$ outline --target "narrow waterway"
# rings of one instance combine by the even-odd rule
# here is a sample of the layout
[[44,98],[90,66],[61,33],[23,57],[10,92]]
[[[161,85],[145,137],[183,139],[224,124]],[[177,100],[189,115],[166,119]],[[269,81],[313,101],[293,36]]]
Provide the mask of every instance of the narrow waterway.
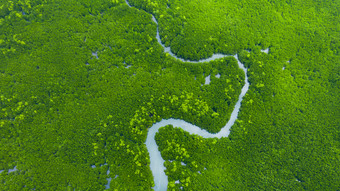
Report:
[[229,120],[225,126],[218,133],[214,134],[208,132],[198,127],[183,120],[177,119],[164,119],[159,122],[154,124],[150,129],[149,127],[147,138],[145,143],[147,147],[150,157],[150,167],[153,174],[154,178],[155,185],[154,190],[163,191],[167,190],[168,180],[165,174],[164,159],[162,158],[157,145],[155,141],[155,134],[158,132],[159,128],[163,127],[167,125],[172,125],[175,127],[179,127],[191,134],[195,134],[203,137],[204,138],[212,138],[216,137],[217,138],[226,137],[229,135],[231,126],[234,124],[237,118],[243,98],[249,88],[249,84],[247,76],[247,71],[245,67],[241,63],[238,59],[237,55],[233,56],[237,59],[239,67],[244,70],[245,74],[245,84],[242,89],[237,102]]
[[[165,160],[162,158],[155,140],[155,135],[161,127],[168,125],[172,125],[175,127],[179,127],[191,134],[195,134],[203,137],[204,138],[215,138],[227,137],[230,131],[230,127],[234,124],[237,118],[243,98],[249,88],[249,84],[247,76],[247,70],[239,60],[237,55],[232,55],[214,54],[211,58],[204,59],[197,61],[190,61],[179,58],[171,52],[170,47],[165,47],[162,43],[159,35],[158,26],[158,22],[152,14],[152,19],[157,25],[157,33],[156,37],[160,45],[164,48],[164,52],[168,53],[175,58],[180,60],[184,62],[191,62],[195,63],[202,62],[209,62],[209,61],[229,56],[233,56],[237,61],[240,68],[244,71],[245,75],[245,84],[242,89],[237,102],[229,120],[225,126],[221,129],[219,133],[213,134],[203,130],[199,127],[189,123],[183,120],[177,119],[163,119],[159,122],[155,123],[152,127],[149,128],[147,138],[145,143],[147,147],[149,153],[150,159],[150,166],[154,179],[155,186],[153,188],[154,190],[159,191],[163,191],[167,190],[168,179],[164,171],[165,169],[164,164]],[[133,7],[126,1],[127,4],[129,7]],[[265,50],[266,53],[269,50]],[[179,183],[178,181],[175,182]]]

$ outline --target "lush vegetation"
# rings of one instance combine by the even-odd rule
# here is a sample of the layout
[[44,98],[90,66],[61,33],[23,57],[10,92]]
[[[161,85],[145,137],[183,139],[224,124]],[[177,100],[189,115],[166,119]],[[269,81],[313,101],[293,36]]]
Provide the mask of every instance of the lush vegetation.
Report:
[[[160,130],[156,137],[162,156],[166,161],[167,173],[170,182],[168,187],[177,190],[182,187],[191,190],[236,190],[338,190],[340,186],[339,163],[340,148],[339,119],[339,81],[333,78],[339,74],[339,64],[333,68],[322,64],[314,65],[315,61],[310,58],[310,65],[305,67],[315,67],[315,69],[307,69],[301,72],[298,60],[292,60],[290,64],[277,61],[272,55],[267,55],[258,51],[258,53],[240,52],[241,60],[249,66],[249,79],[252,85],[244,99],[237,121],[231,129],[231,133],[228,138],[214,139],[205,139],[168,126]],[[333,63],[337,63],[340,59],[334,59]],[[175,184],[176,179],[181,182]],[[287,67],[282,71],[283,65]],[[314,58],[323,60],[323,58]]]
[[245,49],[252,49],[258,45],[264,49],[270,47],[273,53],[282,59],[287,60],[295,56],[295,54],[311,40],[321,42],[322,46],[331,43],[330,47],[335,48],[338,41],[339,23],[339,1],[330,1],[312,0],[302,1],[298,0],[280,1],[274,1],[262,0],[256,1],[222,0],[217,1],[213,0],[169,0],[129,0],[130,4],[155,15],[160,25],[159,29],[161,38],[167,47],[171,45],[171,50],[180,57],[187,59],[196,60],[209,57],[214,53],[234,54]]
[[[215,52],[231,54],[238,53],[241,60],[249,69],[250,88],[242,103],[241,110],[228,138],[216,139],[203,139],[169,126],[162,128],[155,138],[165,160],[170,189],[203,190],[336,190],[340,189],[340,90],[340,59],[339,14],[340,6],[338,1],[194,1],[130,0],[130,4],[145,11],[128,7],[123,0],[50,0],[0,0],[0,171],[0,190],[104,190],[107,178],[112,177],[110,190],[152,190],[153,178],[148,165],[150,160],[144,143],[148,128],[155,122],[163,118],[180,118],[213,132],[218,132],[227,121],[244,83],[244,74],[232,56],[207,63],[183,63],[165,54],[156,39],[156,24],[152,22],[150,12],[158,19],[161,38],[178,56],[195,60],[208,57]],[[211,75],[211,83],[204,86],[204,78]],[[261,48],[270,48],[269,54],[261,53]],[[7,173],[15,167],[19,170]]]

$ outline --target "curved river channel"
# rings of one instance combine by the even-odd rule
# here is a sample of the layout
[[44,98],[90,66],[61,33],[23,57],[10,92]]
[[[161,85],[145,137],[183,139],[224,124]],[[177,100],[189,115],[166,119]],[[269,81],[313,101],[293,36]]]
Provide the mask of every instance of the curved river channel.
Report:
[[[165,47],[162,43],[159,34],[158,27],[158,23],[155,17],[152,14],[152,19],[157,25],[157,33],[156,37],[158,41],[163,47],[165,52],[169,53],[172,56],[184,62],[191,62],[195,63],[200,62],[208,62],[212,60],[229,56],[235,57],[238,62],[238,66],[245,72],[245,84],[242,89],[237,102],[229,120],[227,124],[221,129],[219,133],[213,134],[206,131],[183,120],[177,119],[163,119],[159,122],[155,123],[152,127],[149,128],[147,138],[145,143],[150,156],[150,166],[154,179],[155,187],[154,185],[153,189],[159,191],[163,191],[167,190],[168,180],[166,175],[164,171],[165,170],[164,163],[164,159],[162,158],[155,140],[155,135],[161,127],[168,125],[172,125],[175,127],[179,127],[191,134],[195,134],[203,137],[204,138],[215,138],[228,137],[230,128],[233,125],[237,118],[241,103],[242,100],[249,88],[249,84],[247,76],[247,70],[239,60],[237,54],[233,55],[215,54],[211,57],[207,59],[203,59],[198,61],[190,61],[179,58],[171,52],[170,47]],[[127,5],[130,7],[133,7],[126,1]]]

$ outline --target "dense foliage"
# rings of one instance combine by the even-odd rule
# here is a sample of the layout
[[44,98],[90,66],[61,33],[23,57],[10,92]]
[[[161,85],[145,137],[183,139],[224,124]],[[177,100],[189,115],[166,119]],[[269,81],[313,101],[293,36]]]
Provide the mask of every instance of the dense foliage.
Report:
[[[339,14],[340,6],[338,1],[195,1],[131,0],[130,4],[146,11],[128,7],[123,0],[10,0],[0,0],[0,171],[0,190],[104,190],[108,176],[112,178],[109,190],[151,190],[153,179],[149,166],[150,159],[144,144],[148,128],[155,122],[163,118],[179,118],[197,125],[211,132],[218,132],[229,118],[244,82],[244,74],[232,56],[207,63],[183,63],[164,53],[162,47],[156,40],[156,24],[152,22],[150,12],[158,19],[161,38],[178,56],[195,60],[207,57],[215,52],[228,53],[238,53],[241,60],[248,68],[250,88],[242,103],[238,119],[232,129],[229,137],[220,139],[204,139],[169,126],[162,128],[155,138],[165,160],[170,189],[203,190],[334,190],[340,189],[340,90],[340,59]],[[204,85],[205,78],[210,75],[211,81],[210,85]],[[260,49],[270,47],[269,54],[262,53]],[[7,171],[15,167],[17,171]]]
[[[262,53],[250,53],[244,50],[240,55],[241,60],[249,66],[249,79],[252,84],[242,104],[238,119],[231,129],[231,133],[228,138],[214,139],[203,139],[194,135],[190,135],[182,130],[166,127],[160,130],[156,137],[162,156],[166,161],[168,178],[170,182],[168,188],[180,189],[181,188],[197,190],[201,188],[205,190],[336,190],[340,189],[339,172],[340,138],[339,123],[339,81],[333,78],[339,73],[339,66],[329,67],[332,63],[314,65],[315,69],[304,69],[302,73],[300,67],[313,67],[313,57],[309,66],[297,65],[300,60],[292,60],[290,64],[277,61],[273,56]],[[334,58],[333,63],[340,62]],[[327,55],[328,59],[332,59],[331,55]],[[283,71],[282,66],[287,66]],[[190,182],[186,181],[190,176]],[[175,184],[176,179],[180,182]],[[323,60],[323,58],[314,58]]]
[[310,40],[322,42],[322,49],[330,43],[333,50],[337,48],[339,29],[339,14],[340,1],[334,1],[310,0],[304,1],[298,0],[280,1],[260,0],[256,1],[234,0],[168,0],[129,0],[130,4],[155,15],[160,25],[159,29],[161,38],[167,47],[171,45],[171,50],[180,57],[187,59],[196,60],[209,57],[214,53],[234,54],[245,49],[251,49],[258,45],[264,49],[270,47],[273,53],[275,52],[278,57],[288,60],[293,57],[300,48],[305,46]]

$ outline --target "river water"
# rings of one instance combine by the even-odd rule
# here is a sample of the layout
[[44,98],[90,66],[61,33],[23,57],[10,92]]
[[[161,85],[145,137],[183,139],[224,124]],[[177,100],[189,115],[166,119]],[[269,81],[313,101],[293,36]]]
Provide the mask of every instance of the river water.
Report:
[[150,167],[153,174],[154,178],[155,185],[154,190],[163,191],[167,190],[168,180],[165,174],[164,159],[162,158],[157,145],[155,141],[155,134],[158,132],[159,128],[163,127],[167,125],[172,125],[175,127],[179,127],[191,134],[195,134],[203,137],[204,138],[215,138],[227,137],[230,132],[230,128],[235,122],[237,118],[243,98],[249,88],[249,84],[247,76],[247,71],[238,59],[237,55],[233,56],[238,60],[238,64],[240,68],[244,70],[245,74],[245,84],[242,89],[237,102],[229,120],[225,126],[218,133],[214,134],[208,132],[204,130],[199,127],[189,123],[183,120],[177,119],[163,119],[159,122],[155,123],[150,129],[149,127],[147,138],[145,143],[147,147],[149,153],[150,159]]
[[[233,56],[237,61],[240,68],[244,71],[245,75],[245,84],[242,89],[237,102],[229,120],[225,126],[218,133],[214,134],[208,132],[204,130],[199,127],[187,122],[183,120],[170,118],[171,119],[162,119],[161,121],[154,124],[149,128],[147,138],[145,143],[150,157],[150,168],[152,172],[154,179],[155,186],[153,188],[154,190],[159,191],[167,191],[168,179],[164,171],[165,169],[164,165],[165,160],[162,158],[155,140],[155,135],[161,127],[168,125],[172,125],[175,127],[179,127],[191,134],[195,134],[203,137],[204,138],[216,138],[227,137],[230,132],[230,128],[235,122],[237,118],[240,108],[242,100],[249,88],[249,84],[247,74],[247,70],[239,60],[237,54],[233,55],[215,54],[210,58],[204,59],[197,61],[192,61],[186,60],[179,58],[171,52],[170,47],[165,47],[162,43],[159,34],[158,27],[158,23],[155,17],[152,14],[152,19],[157,25],[157,33],[156,37],[160,45],[164,48],[164,52],[169,53],[171,56],[184,62],[190,62],[194,63],[203,62],[207,62],[221,58],[229,56]],[[127,5],[130,7],[133,7],[126,1]],[[268,53],[268,50],[264,50],[264,52]],[[175,183],[179,183],[177,180]]]
[[[225,57],[232,56],[236,59],[240,68],[244,71],[245,75],[245,84],[242,89],[237,102],[229,120],[225,126],[218,133],[214,134],[208,132],[204,130],[199,127],[187,122],[183,120],[170,118],[171,119],[162,119],[161,121],[154,124],[149,128],[147,138],[145,143],[150,157],[150,168],[154,177],[155,186],[152,188],[157,191],[167,191],[168,180],[164,172],[165,168],[163,164],[164,164],[165,160],[161,156],[160,152],[158,151],[158,147],[155,141],[155,135],[161,127],[168,125],[172,125],[183,129],[191,134],[195,134],[203,137],[204,138],[217,138],[226,137],[229,135],[231,126],[234,124],[237,118],[243,98],[249,88],[249,84],[247,76],[247,70],[239,60],[237,54],[235,55],[213,54],[213,56],[209,58],[196,61],[185,60],[176,56],[176,55],[171,52],[170,47],[165,47],[162,43],[159,34],[158,27],[158,23],[155,17],[152,14],[152,19],[157,25],[157,33],[156,37],[158,42],[164,48],[164,52],[168,53],[173,57],[182,61],[183,62],[193,62],[191,63],[207,62],[221,58]],[[110,189],[110,182],[112,178],[108,178],[108,184],[105,185],[106,189]],[[17,170],[15,166],[14,169],[9,169],[8,173],[10,173]],[[262,52],[268,53],[269,49],[262,50]],[[126,0],[126,4],[130,7],[132,7],[127,0]],[[93,53],[93,56],[97,57],[97,53]],[[175,183],[180,183],[176,179]],[[118,177],[116,174],[114,178]],[[185,165],[182,161],[182,165]],[[93,165],[92,168],[96,168]],[[0,174],[3,170],[0,170]],[[108,175],[110,172],[108,169]]]

